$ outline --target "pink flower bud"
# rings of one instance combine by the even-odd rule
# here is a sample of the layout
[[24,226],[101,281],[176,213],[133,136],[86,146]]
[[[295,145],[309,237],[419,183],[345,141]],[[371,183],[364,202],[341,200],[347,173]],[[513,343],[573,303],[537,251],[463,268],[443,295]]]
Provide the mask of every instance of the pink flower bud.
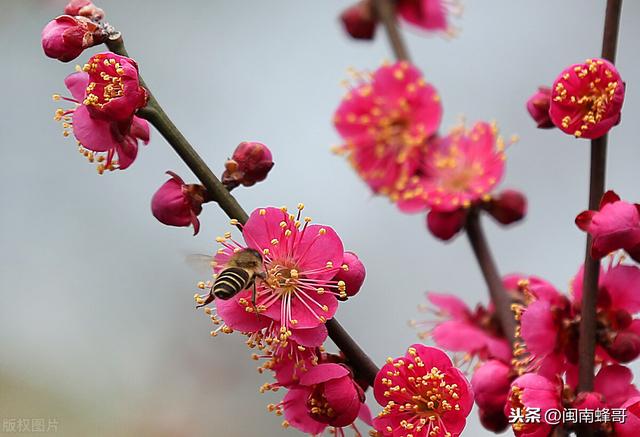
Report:
[[479,409],[479,416],[482,426],[486,429],[495,433],[500,433],[506,430],[509,425],[509,420],[505,415],[503,411],[486,411],[482,409]]
[[83,17],[75,17],[64,15],[54,19],[45,26],[42,32],[41,40],[43,49],[47,56],[64,62],[68,62],[78,57],[85,49],[101,42],[102,37],[97,25]]
[[101,20],[104,16],[104,11],[96,6],[89,0],[71,0],[67,5],[64,10],[65,14],[75,16],[82,16],[96,21]]
[[372,4],[370,0],[362,0],[343,11],[340,17],[345,29],[350,36],[356,39],[370,40],[374,37],[377,24]]
[[225,170],[222,176],[222,181],[228,189],[233,189],[239,185],[250,186],[265,179],[273,166],[272,155],[267,146],[258,142],[241,142],[234,152],[233,156],[225,164]]
[[507,225],[523,219],[526,214],[527,206],[527,198],[521,193],[514,190],[505,190],[485,204],[485,208],[500,224]]
[[363,264],[355,253],[348,251],[344,253],[343,263],[343,267],[335,276],[332,280],[339,281],[344,281],[345,285],[345,289],[346,297],[339,297],[340,300],[347,300],[347,297],[351,297],[358,293],[365,279],[366,271]]
[[611,345],[605,346],[606,351],[612,358],[621,363],[628,363],[640,356],[640,336],[634,332],[628,331],[618,332]]
[[620,121],[622,104],[624,100],[625,86],[615,66],[605,59],[587,59],[584,63],[573,65],[562,71],[553,84],[549,113],[552,122],[563,132],[579,137],[590,139],[601,137]]
[[526,105],[529,113],[536,123],[538,128],[546,129],[555,127],[549,116],[549,110],[551,98],[551,89],[545,86],[541,86],[536,93],[533,94],[528,100]]
[[140,86],[137,63],[132,59],[109,52],[93,55],[84,66],[83,70],[88,73],[89,81],[82,104],[87,106],[92,117],[113,121],[130,121],[136,111],[146,105],[148,95],[145,89]]
[[448,240],[452,238],[464,227],[467,211],[462,208],[449,212],[442,212],[434,210],[429,211],[427,218],[427,226],[430,232],[436,237],[442,240]]
[[170,171],[166,171],[172,177],[158,189],[152,198],[151,203],[152,213],[161,223],[172,226],[186,227],[190,225],[194,226],[194,236],[199,232],[199,221],[197,217],[202,210],[202,205],[206,200],[206,190],[203,186],[196,184],[185,184],[183,180],[176,174]]
[[510,372],[511,367],[498,360],[489,360],[476,370],[471,380],[471,384],[473,388],[475,396],[475,401],[478,407],[489,412],[499,411],[502,412],[506,403],[513,377]]

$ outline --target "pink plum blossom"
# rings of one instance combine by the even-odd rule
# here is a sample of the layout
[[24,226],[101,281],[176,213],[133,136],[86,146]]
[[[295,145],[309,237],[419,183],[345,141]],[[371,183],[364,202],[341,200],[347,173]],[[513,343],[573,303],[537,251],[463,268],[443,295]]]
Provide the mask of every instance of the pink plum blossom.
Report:
[[207,195],[206,190],[202,185],[196,184],[186,184],[178,175],[170,171],[166,172],[171,178],[161,186],[152,197],[151,204],[152,213],[161,223],[172,226],[180,226],[185,227],[193,224],[194,232],[194,236],[198,233],[200,224],[197,217],[202,210],[202,205],[206,200]]
[[229,189],[233,189],[239,185],[250,186],[265,179],[272,168],[274,164],[271,152],[267,146],[258,142],[245,142],[239,144],[235,150],[232,157],[225,163],[225,170],[221,179],[224,185]]
[[453,352],[464,352],[473,357],[477,357],[483,360],[495,358],[507,363],[511,361],[511,347],[501,332],[493,310],[488,310],[479,305],[475,311],[471,311],[463,301],[452,295],[429,292],[426,297],[435,308],[435,313],[443,319],[438,321],[414,322],[416,326],[436,324],[435,326],[419,334],[424,338],[430,336],[438,346]]
[[589,233],[592,237],[591,255],[594,259],[599,259],[616,250],[623,249],[629,253],[636,261],[640,261],[640,205],[622,201],[614,191],[607,191],[603,196],[598,211],[589,210],[581,213],[576,217],[576,225],[582,230]]
[[[456,0],[397,0],[396,5],[397,17],[419,31],[443,33],[448,36],[455,35],[455,29],[449,24],[449,15],[460,15],[462,9]],[[370,0],[361,0],[343,11],[340,18],[348,34],[353,38],[368,40],[373,39],[378,22],[378,18],[374,2]]]
[[83,71],[87,73],[89,81],[85,89],[85,94],[82,104],[87,107],[92,117],[114,122],[120,122],[129,123],[135,112],[146,105],[148,96],[146,90],[141,86],[136,62],[131,59],[109,52],[93,55],[84,66]]
[[[61,98],[75,104],[74,108],[67,110],[60,109],[56,111],[55,119],[62,121],[65,136],[69,135],[68,128],[72,128],[74,134],[79,144],[79,149],[91,162],[98,161],[98,171],[101,175],[105,170],[126,169],[133,163],[136,158],[138,150],[138,141],[143,141],[146,145],[149,140],[149,126],[146,120],[133,115],[126,121],[117,121],[94,115],[83,102],[86,96],[85,92],[90,82],[89,75],[84,72],[78,72],[70,75],[65,79],[65,84],[71,93],[73,98]],[[54,99],[59,100],[61,96],[55,95]]]
[[540,423],[532,422],[518,421],[512,424],[512,428],[516,437],[548,437],[554,426],[548,423],[544,420],[545,414],[548,410],[553,409],[559,410],[562,408],[561,397],[561,385],[557,382],[551,380],[541,375],[533,373],[528,373],[517,378],[512,384],[508,397],[508,401],[505,407],[505,414],[508,418],[513,412],[518,410],[525,415],[528,409],[539,409],[541,418]]
[[397,3],[397,12],[400,18],[416,28],[421,30],[433,32],[444,32],[451,34],[455,31],[448,22],[448,14],[452,12],[456,13],[460,9],[453,2],[445,0],[399,0]]
[[43,50],[48,57],[54,58],[64,62],[68,62],[76,58],[87,48],[93,46],[102,42],[102,37],[97,25],[86,18],[82,17],[73,17],[68,15],[64,15],[56,18],[47,24],[43,29],[41,38]]
[[615,432],[617,437],[637,437],[638,431],[640,428],[640,396],[635,396],[626,401],[621,407],[627,410],[627,417],[624,423],[615,423],[614,426]]
[[399,208],[406,212],[415,212],[428,209],[440,212],[450,212],[469,207],[473,204],[482,201],[502,178],[504,171],[504,142],[497,134],[496,127],[484,122],[478,122],[470,130],[458,125],[446,136],[433,141],[429,148],[421,170],[421,176],[414,176],[398,201]]
[[551,90],[549,87],[541,86],[528,100],[526,106],[529,113],[532,118],[536,123],[538,128],[546,129],[555,127],[549,116],[549,111],[551,100]]
[[619,408],[631,398],[639,396],[640,393],[632,382],[633,378],[633,374],[629,368],[618,364],[603,366],[594,377],[594,391],[602,396],[604,404],[607,408]]
[[439,126],[442,113],[440,99],[435,88],[426,82],[417,68],[406,61],[402,61],[388,65],[384,65],[374,72],[370,78],[361,77],[359,82],[344,97],[334,116],[334,125],[345,142],[336,151],[347,154],[349,160],[359,175],[375,193],[387,195],[394,201],[405,188],[410,179],[420,167],[429,140],[436,132]]
[[374,427],[380,436],[398,436],[411,434],[415,437],[457,437],[462,433],[473,404],[473,390],[462,372],[454,366],[448,356],[439,349],[414,343],[408,350],[405,356],[393,359],[389,358],[376,377],[374,388],[374,395],[379,404],[383,406],[383,410],[374,420]]
[[[634,265],[612,264],[606,269],[601,269],[599,277],[599,286],[597,300],[597,313],[604,329],[604,335],[598,335],[599,343],[606,352],[606,359],[622,362],[628,362],[640,356],[640,320],[632,317],[640,312],[640,268]],[[582,267],[574,278],[571,288],[574,307],[580,309],[582,298],[583,276],[584,272]],[[598,355],[604,355],[602,350]]]
[[[222,304],[236,309],[232,313],[248,323],[256,322],[256,313],[264,318],[277,322],[279,330],[286,332],[292,329],[304,329],[315,328],[323,324],[336,313],[339,296],[346,296],[346,286],[344,281],[333,279],[338,271],[342,269],[344,254],[342,242],[336,232],[329,226],[310,224],[311,218],[301,216],[303,205],[299,203],[297,214],[289,213],[287,209],[270,207],[256,209],[242,227],[242,231],[246,246],[233,239],[229,233],[217,239],[222,245],[216,256],[215,270],[219,271],[225,267],[227,261],[233,252],[247,247],[262,253],[266,278],[256,280],[256,303],[252,302],[252,290],[244,290],[226,302],[217,302],[218,310]],[[207,296],[196,296],[196,301],[203,305],[214,300],[210,292]]]
[[577,325],[571,323],[573,315],[569,300],[555,289],[553,285],[542,279],[530,276],[526,281],[525,287],[526,305],[517,312],[520,325],[519,334],[524,343],[522,346],[524,350],[516,349],[516,357],[526,350],[526,358],[516,362],[516,367],[523,371],[530,372],[535,370],[542,375],[552,377],[563,372],[568,356],[573,360],[577,352],[575,349],[576,345]]
[[319,434],[328,426],[342,428],[351,425],[358,418],[362,409],[367,408],[364,402],[365,398],[363,390],[355,383],[349,369],[339,364],[325,363],[313,367],[300,378],[299,384],[291,388],[283,399],[282,406],[287,424],[307,433],[314,434]]
[[562,71],[553,84],[549,114],[553,123],[561,130],[578,138],[584,138],[591,139],[600,137],[607,133],[613,126],[619,124],[625,91],[625,85],[614,65],[603,59],[588,59],[583,63],[573,65]]

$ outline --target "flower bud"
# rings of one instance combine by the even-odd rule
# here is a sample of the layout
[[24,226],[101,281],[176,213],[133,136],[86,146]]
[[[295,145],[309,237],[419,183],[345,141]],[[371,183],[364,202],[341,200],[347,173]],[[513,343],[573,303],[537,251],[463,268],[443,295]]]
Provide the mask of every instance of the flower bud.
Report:
[[345,29],[350,36],[356,39],[370,40],[374,37],[377,24],[372,4],[370,0],[362,0],[357,3],[344,10],[340,16],[340,20],[341,20]]
[[603,136],[614,126],[618,124],[620,120],[625,91],[625,85],[618,71],[613,64],[605,59],[587,59],[584,63],[572,65],[560,73],[553,85],[549,113],[552,122],[561,130],[578,138],[594,139]]
[[634,332],[628,331],[623,331],[618,333],[612,343],[605,347],[608,354],[617,361],[623,363],[628,363],[640,356],[640,336]]
[[546,129],[555,127],[549,116],[549,111],[551,96],[551,89],[545,86],[541,86],[536,93],[533,94],[528,100],[526,105],[529,113],[536,123],[538,128]]
[[333,279],[336,281],[345,281],[345,287],[346,297],[339,297],[339,299],[344,301],[358,293],[365,279],[366,271],[363,264],[355,253],[348,251],[344,253],[343,262],[343,267],[336,275]]
[[102,37],[97,25],[83,17],[73,17],[68,15],[64,15],[54,19],[45,26],[42,32],[41,40],[43,49],[47,56],[64,62],[68,62],[78,57],[85,49],[101,42]]
[[520,220],[526,215],[527,205],[527,199],[523,194],[515,190],[505,190],[499,194],[484,205],[488,212],[501,224],[506,225],[513,223]]
[[240,185],[250,186],[265,179],[273,166],[272,155],[267,146],[258,142],[241,142],[234,152],[232,158],[225,163],[225,170],[222,176],[222,183],[230,190]]
[[88,18],[92,20],[98,21],[104,18],[104,11],[96,6],[89,0],[71,0],[67,5],[64,10],[65,14],[75,16],[82,16]]
[[436,237],[442,240],[448,240],[454,237],[464,226],[466,219],[466,210],[462,208],[449,212],[443,212],[432,210],[427,214],[427,226],[430,232]]
[[172,177],[158,189],[152,198],[151,203],[152,214],[162,223],[171,226],[186,227],[193,224],[195,236],[199,230],[199,221],[197,217],[202,210],[202,204],[206,202],[206,190],[203,186],[196,184],[185,184],[183,180],[176,174],[168,170],[166,173]]
[[495,433],[500,433],[506,430],[509,425],[509,420],[505,415],[503,411],[487,411],[479,408],[479,416],[482,426],[486,429]]
[[513,378],[510,373],[511,367],[498,360],[489,360],[475,371],[471,381],[475,397],[475,401],[478,407],[488,412],[498,411],[502,412],[506,403],[511,383]]

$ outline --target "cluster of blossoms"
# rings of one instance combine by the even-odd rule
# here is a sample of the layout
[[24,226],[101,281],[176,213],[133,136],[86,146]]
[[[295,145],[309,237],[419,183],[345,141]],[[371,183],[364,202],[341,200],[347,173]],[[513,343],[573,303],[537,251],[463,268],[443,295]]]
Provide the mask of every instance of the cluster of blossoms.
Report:
[[383,65],[369,77],[361,77],[343,99],[334,116],[334,125],[345,142],[335,150],[347,155],[355,170],[376,194],[388,196],[403,212],[428,211],[427,226],[436,237],[447,240],[453,237],[464,227],[467,216],[472,207],[484,208],[501,224],[510,224],[523,218],[526,212],[526,198],[520,193],[510,189],[493,196],[492,191],[502,178],[505,170],[505,141],[499,136],[495,125],[480,121],[470,128],[458,126],[445,136],[438,135],[442,113],[442,105],[436,89],[426,82],[417,68],[405,61],[389,65]]
[[[640,263],[640,205],[623,201],[612,191],[605,194],[598,210],[584,211],[576,217],[576,226],[590,234],[590,255],[597,260],[608,257],[599,275],[596,314],[596,349],[597,375],[591,392],[578,392],[579,343],[584,271],[580,269],[571,283],[571,294],[565,295],[540,277],[513,274],[502,279],[517,321],[516,340],[512,345],[493,304],[471,309],[457,297],[427,292],[428,308],[438,320],[414,322],[422,337],[459,356],[455,361],[473,372],[471,382],[442,350],[420,344],[411,345],[404,356],[388,359],[373,381],[373,393],[382,410],[374,419],[364,400],[369,384],[343,354],[330,354],[323,348],[328,335],[327,322],[333,318],[340,303],[358,294],[367,273],[357,254],[345,250],[338,234],[329,226],[311,224],[311,218],[302,216],[302,203],[293,214],[286,208],[257,208],[243,225],[234,219],[231,224],[241,229],[244,243],[236,241],[229,232],[216,240],[222,245],[212,260],[213,281],[201,282],[195,300],[215,325],[211,334],[241,332],[260,363],[259,371],[274,376],[260,391],[287,391],[280,402],[267,408],[284,419],[283,424],[317,436],[327,431],[341,437],[349,427],[359,436],[358,420],[373,428],[372,437],[459,437],[475,400],[482,425],[497,433],[511,427],[517,437],[551,436],[557,425],[546,420],[546,411],[566,409],[627,409],[628,419],[622,422],[605,421],[589,425],[599,436],[632,436],[640,426],[640,393],[626,364],[640,357],[640,270],[621,250]],[[470,127],[456,126],[444,136],[439,132],[443,107],[437,90],[407,61],[384,65],[370,75],[359,75],[334,114],[334,125],[344,141],[336,150],[344,154],[374,193],[388,197],[403,213],[426,212],[427,228],[438,238],[449,241],[463,229],[472,211],[482,209],[505,226],[524,218],[527,199],[518,191],[493,192],[505,173],[505,143],[493,123],[479,122]],[[137,157],[139,142],[149,142],[149,126],[140,111],[151,104],[133,59],[105,51],[94,55],[64,81],[72,97],[53,96],[72,103],[72,109],[57,109],[55,119],[62,122],[65,137],[73,133],[83,156],[98,165],[98,172],[127,169]],[[606,60],[593,58],[563,70],[551,87],[540,87],[527,103],[527,109],[539,128],[555,127],[578,138],[599,139],[619,122],[626,87],[615,67]],[[118,35],[105,21],[104,12],[89,0],[74,0],[42,30],[42,47],[47,56],[69,63],[85,50]],[[202,205],[212,200],[204,185],[187,183],[171,170],[169,179],[153,194],[151,212],[163,224],[199,229]],[[221,183],[229,190],[263,181],[274,165],[271,151],[260,142],[242,142],[225,164]],[[448,19],[454,3],[442,0],[397,0],[394,9],[403,21],[422,29],[453,34]],[[379,19],[374,0],[362,0],[341,14],[344,25],[353,38],[372,39]],[[257,256],[257,270],[244,272],[250,279],[240,283],[238,256]],[[510,421],[515,410],[525,415],[535,409],[540,413],[541,421]],[[227,276],[225,294],[216,293],[217,277]],[[575,431],[569,423],[564,430]]]
[[375,398],[385,408],[373,422],[363,393],[368,387],[343,356],[326,353],[323,345],[327,337],[326,322],[334,316],[339,302],[356,295],[365,279],[365,267],[354,253],[345,251],[338,235],[328,226],[311,224],[311,218],[300,216],[304,205],[299,205],[294,215],[285,208],[263,208],[254,211],[244,226],[233,220],[232,225],[241,226],[244,244],[233,239],[229,233],[217,239],[221,246],[213,261],[214,273],[222,274],[236,254],[250,248],[262,254],[264,276],[255,282],[255,293],[250,286],[226,300],[214,299],[215,282],[199,283],[200,287],[211,291],[195,296],[196,304],[204,307],[216,327],[211,334],[241,332],[246,336],[248,346],[258,350],[253,358],[264,361],[258,371],[273,373],[274,381],[263,386],[262,391],[283,389],[287,391],[280,403],[269,405],[269,410],[285,417],[283,424],[314,435],[320,434],[327,428],[341,436],[349,426],[360,436],[355,422],[358,418],[366,424],[375,426],[375,435],[458,436],[464,427],[473,402],[473,394],[465,377],[441,350],[420,345],[411,346],[405,357],[390,359],[380,371],[374,385]]
[[[397,0],[395,10],[399,18],[414,28],[420,31],[442,33],[448,36],[454,35],[456,30],[449,22],[449,15],[459,16],[463,10],[456,0]],[[356,3],[343,11],[340,18],[347,33],[353,38],[361,40],[370,40],[374,37],[379,18],[374,4],[375,0],[360,0]]]
[[217,328],[210,334],[241,332],[246,336],[248,346],[257,349],[254,359],[262,361],[260,372],[271,371],[275,381],[264,385],[261,391],[286,389],[287,393],[279,404],[269,406],[269,410],[285,417],[284,426],[291,426],[311,434],[320,434],[328,427],[339,434],[347,427],[357,428],[354,422],[359,418],[367,424],[371,424],[370,412],[364,403],[365,383],[359,380],[343,356],[325,353],[323,346],[328,334],[326,324],[335,314],[340,300],[345,300],[359,291],[365,278],[365,266],[354,253],[345,251],[341,239],[331,227],[311,223],[311,217],[302,217],[303,205],[299,203],[295,215],[284,208],[267,207],[255,210],[243,226],[233,219],[231,224],[241,227],[244,244],[237,241],[228,233],[216,240],[222,245],[213,260],[214,278],[226,269],[237,254],[250,249],[261,255],[263,275],[254,284],[225,300],[218,298],[213,294],[214,282],[200,283],[200,287],[211,291],[195,296],[196,304],[203,306]]
[[[139,142],[149,143],[149,122],[135,114],[148,104],[148,91],[142,86],[136,62],[130,58],[110,52],[103,52],[92,56],[83,67],[76,67],[78,71],[65,78],[65,85],[72,96],[64,97],[57,94],[53,96],[55,101],[66,100],[74,105],[68,109],[60,108],[56,110],[54,119],[62,123],[64,137],[72,134],[76,139],[79,151],[90,163],[96,163],[99,175],[109,171],[127,169],[137,159]],[[64,15],[56,18],[46,25],[42,32],[42,47],[47,56],[66,62],[76,59],[85,49],[103,42],[114,34],[113,28],[103,21],[105,12],[88,0],[72,0],[65,8]],[[198,216],[202,210],[202,204],[210,201],[205,187],[199,184],[187,184],[175,172],[167,171],[171,178],[158,189],[151,201],[152,214],[163,224],[184,227],[193,226],[195,235],[199,230]],[[223,183],[230,190],[240,185],[249,186],[265,179],[273,164],[271,153],[264,144],[257,142],[242,142],[225,165]]]
[[[91,162],[96,162],[99,173],[129,167],[137,157],[139,140],[146,144],[149,140],[149,125],[135,113],[146,106],[149,93],[141,86],[137,63],[132,59],[109,52],[103,52],[92,56],[81,69],[65,78],[65,84],[71,96],[65,97],[55,94],[53,100],[65,100],[75,105],[69,109],[60,108],[56,110],[55,119],[62,122],[64,135],[68,137],[72,131],[77,141],[79,151]],[[42,47],[47,56],[66,62],[76,59],[85,49],[104,42],[109,36],[109,26],[102,22],[105,13],[88,0],[73,0],[64,8],[65,15],[56,18],[46,25],[42,32]]]
[[[636,265],[623,264],[611,255],[611,262],[600,274],[597,313],[597,360],[600,365],[593,392],[577,393],[579,323],[582,294],[582,268],[573,278],[570,296],[562,295],[552,284],[538,277],[515,274],[504,277],[504,285],[510,295],[518,323],[517,340],[512,351],[509,343],[501,329],[492,306],[485,308],[479,305],[473,312],[457,297],[442,294],[427,293],[428,309],[436,314],[436,320],[413,322],[421,331],[421,338],[430,338],[439,346],[452,352],[465,354],[459,359],[473,369],[472,385],[481,423],[490,431],[501,432],[511,425],[516,436],[550,436],[558,422],[550,424],[544,420],[546,410],[581,409],[606,409],[627,408],[640,402],[640,393],[632,383],[632,372],[623,365],[640,357],[640,318],[636,318],[640,313],[640,270]],[[630,419],[623,423],[604,422],[591,425],[597,430],[623,436],[630,435],[639,422]],[[541,414],[541,421],[513,422],[515,411],[526,415],[527,408]],[[566,430],[571,424],[564,424]]]

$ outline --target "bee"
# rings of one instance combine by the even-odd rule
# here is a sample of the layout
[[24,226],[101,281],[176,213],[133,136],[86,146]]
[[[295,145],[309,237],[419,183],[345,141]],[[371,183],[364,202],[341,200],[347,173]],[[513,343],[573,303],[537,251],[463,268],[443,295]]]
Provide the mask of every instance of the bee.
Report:
[[226,268],[219,273],[215,280],[211,289],[211,295],[218,299],[227,300],[231,298],[241,291],[253,286],[252,298],[252,302],[255,306],[257,295],[256,286],[255,282],[257,278],[264,280],[266,277],[266,272],[264,271],[262,255],[257,250],[246,248],[238,251],[233,254],[229,260]]

